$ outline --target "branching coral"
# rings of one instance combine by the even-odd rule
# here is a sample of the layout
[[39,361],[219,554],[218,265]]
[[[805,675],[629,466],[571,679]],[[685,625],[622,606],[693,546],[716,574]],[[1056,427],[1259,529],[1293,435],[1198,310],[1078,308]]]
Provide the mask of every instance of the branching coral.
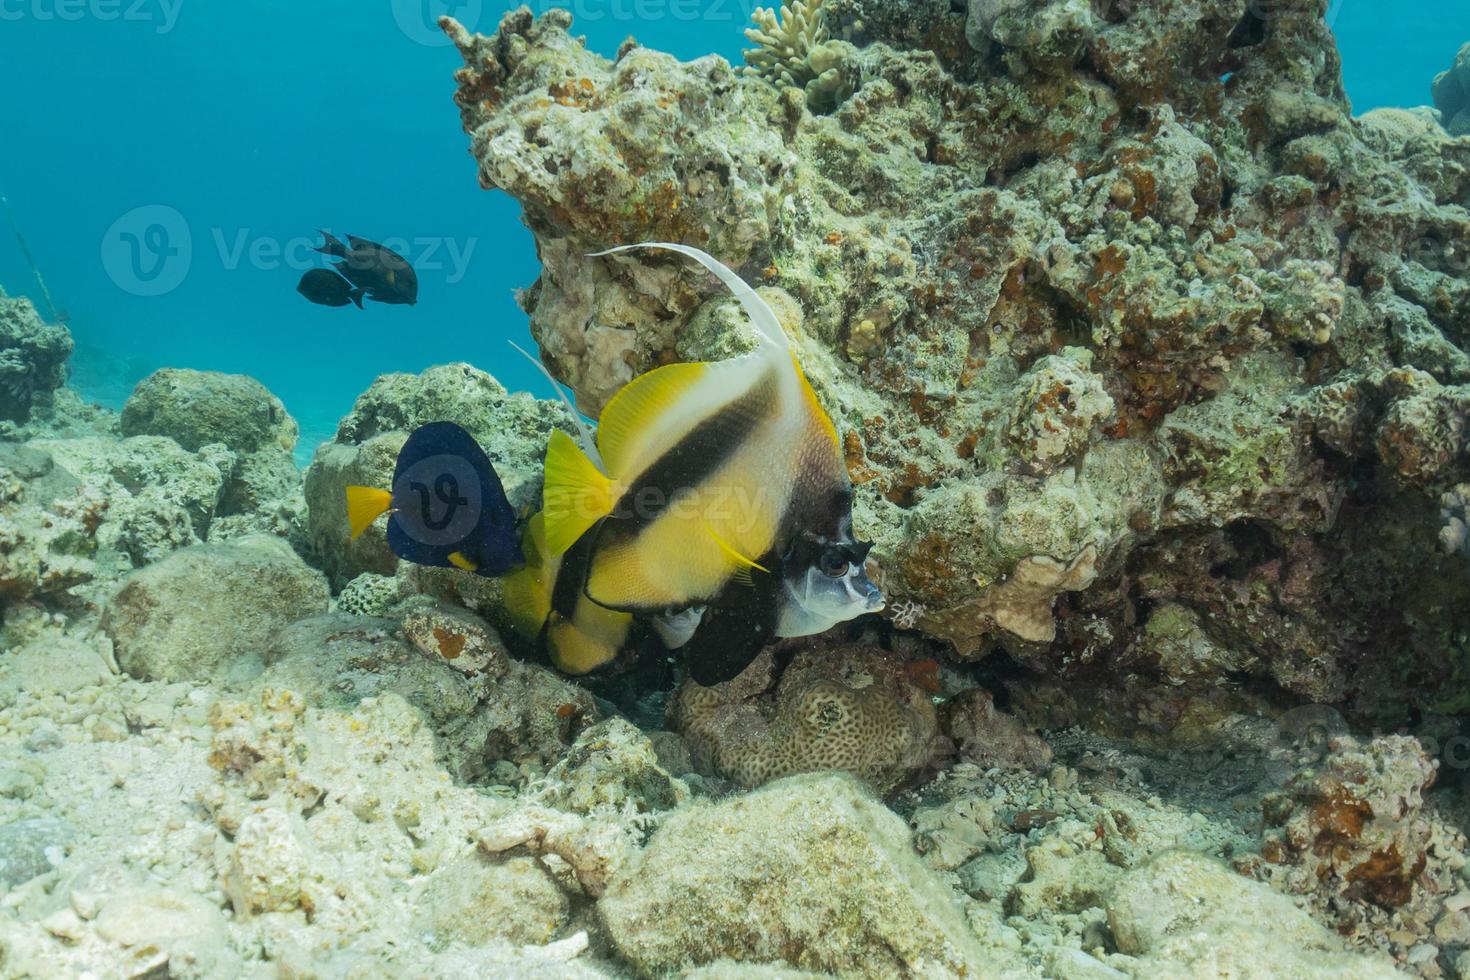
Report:
[[751,16],[757,26],[746,30],[745,37],[758,46],[744,52],[747,73],[765,79],[777,86],[803,88],[812,111],[830,111],[843,102],[856,89],[856,72],[851,45],[828,39],[824,0],[794,0],[788,5],[782,5],[780,13],[768,8],[756,8]]

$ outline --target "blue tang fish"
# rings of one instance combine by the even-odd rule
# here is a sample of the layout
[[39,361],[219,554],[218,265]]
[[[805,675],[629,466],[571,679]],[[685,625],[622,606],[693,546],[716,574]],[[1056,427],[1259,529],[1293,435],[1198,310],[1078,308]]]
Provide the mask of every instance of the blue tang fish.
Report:
[[395,556],[416,564],[438,567],[453,567],[488,577],[501,575],[524,562],[516,526],[516,515],[489,458],[468,431],[451,422],[432,422],[413,431],[398,455],[391,491],[355,485],[346,487],[348,520],[354,540],[379,517],[388,513],[387,542]]

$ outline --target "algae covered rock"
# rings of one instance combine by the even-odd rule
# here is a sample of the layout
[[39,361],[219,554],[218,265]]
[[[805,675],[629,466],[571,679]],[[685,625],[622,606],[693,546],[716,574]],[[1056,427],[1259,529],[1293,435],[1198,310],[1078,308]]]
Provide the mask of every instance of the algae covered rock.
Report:
[[532,858],[519,857],[497,862],[472,852],[434,873],[417,899],[415,926],[430,937],[429,944],[441,948],[455,942],[478,946],[496,940],[541,945],[550,942],[569,919],[569,899],[543,867]]
[[236,536],[248,530],[277,531],[289,536],[300,519],[300,477],[292,457],[300,430],[279,399],[255,379],[242,375],[164,368],[141,380],[124,406],[119,426],[125,435],[167,436],[185,449],[196,452],[209,445],[225,446],[235,456],[220,497],[219,516],[241,518],[229,523]]
[[565,810],[585,814],[604,807],[649,812],[674,808],[690,799],[689,787],[664,769],[650,739],[623,718],[612,718],[592,726],[582,732],[567,752],[551,769],[537,795],[539,802]]
[[290,622],[325,611],[329,600],[325,580],[277,538],[260,536],[225,545],[200,545],[182,550],[130,576],[106,606],[101,627],[112,640],[120,666],[135,677],[153,680],[205,680],[245,658],[261,656],[275,631]]
[[221,443],[237,453],[251,453],[269,446],[289,453],[295,446],[299,429],[278,398],[271,394],[260,382],[248,376],[165,367],[140,381],[123,408],[120,427],[125,435],[165,435],[192,452],[210,443]]
[[1186,851],[1169,851],[1121,878],[1107,904],[1108,923],[1120,951],[1139,958],[1140,975],[1209,976],[1295,980],[1322,977],[1389,979],[1404,976],[1383,959],[1344,952],[1341,940],[1282,895],[1261,884],[1242,877],[1206,856]]
[[678,810],[659,827],[644,850],[614,877],[598,904],[598,912],[617,951],[643,975],[659,975],[729,958],[744,963],[782,963],[812,971],[880,977],[986,974],[986,959],[947,888],[913,853],[906,824],[880,804],[852,777],[828,774],[791,777],[716,806],[702,805]]
[[54,392],[64,384],[65,364],[73,349],[73,340],[65,326],[45,324],[30,301],[22,298],[9,298],[0,292],[0,420],[19,423],[28,421],[34,408],[49,406]]
[[581,729],[596,719],[597,711],[589,694],[537,666],[508,661],[495,633],[467,613],[457,613],[458,629],[472,629],[484,644],[482,669],[463,671],[441,653],[442,643],[431,631],[424,636],[435,645],[430,654],[403,634],[399,620],[339,614],[306,617],[277,630],[261,650],[267,667],[254,683],[258,690],[284,689],[298,693],[314,706],[349,709],[365,699],[397,695],[421,713],[434,737],[435,752],[446,769],[462,780],[484,779],[498,761],[537,775],[566,750]]
[[1452,66],[1434,78],[1432,92],[1435,105],[1440,112],[1442,125],[1451,135],[1460,136],[1470,134],[1470,42],[1459,50]]

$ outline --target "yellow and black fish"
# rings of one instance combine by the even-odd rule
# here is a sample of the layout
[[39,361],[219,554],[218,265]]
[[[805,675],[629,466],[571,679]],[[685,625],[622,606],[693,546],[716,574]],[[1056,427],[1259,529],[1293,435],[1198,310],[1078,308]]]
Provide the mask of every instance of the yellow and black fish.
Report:
[[836,431],[808,383],[773,312],[749,285],[706,253],[680,244],[648,243],[608,251],[647,247],[676,251],[700,262],[730,288],[761,333],[761,344],[750,353],[720,362],[677,363],[647,372],[620,390],[602,411],[595,444],[582,447],[560,430],[548,442],[543,507],[527,550],[527,567],[507,580],[507,599],[526,631],[540,633],[555,664],[571,673],[586,673],[613,658],[636,617],[648,617],[669,645],[679,645],[698,626],[699,649],[689,665],[699,683],[713,683],[738,674],[773,636],[813,635],[884,604],[863,566],[869,545],[854,538],[851,523],[852,493]]

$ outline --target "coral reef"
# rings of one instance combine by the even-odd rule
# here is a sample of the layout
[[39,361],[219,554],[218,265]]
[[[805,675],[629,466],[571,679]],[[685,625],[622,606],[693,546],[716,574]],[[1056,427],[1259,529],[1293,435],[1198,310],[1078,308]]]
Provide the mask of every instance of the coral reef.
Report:
[[1458,53],[1452,66],[1434,78],[1432,91],[1435,107],[1439,110],[1442,124],[1451,135],[1458,136],[1470,135],[1470,43],[1466,43]]
[[543,273],[520,297],[547,364],[593,413],[639,371],[747,349],[745,318],[698,270],[666,255],[587,256],[606,245],[662,238],[706,247],[761,290],[837,425],[890,616],[770,647],[740,677],[711,688],[680,681],[681,653],[636,649],[602,676],[562,679],[502,633],[499,585],[475,574],[397,563],[379,527],[348,541],[342,486],[387,484],[406,434],[421,423],[452,418],[485,444],[518,511],[535,506],[546,437],[571,417],[463,363],[377,379],[301,477],[290,465],[297,427],[278,400],[250,378],[167,369],[141,383],[119,418],[60,386],[65,341],[21,303],[0,306],[0,361],[28,364],[0,432],[0,971],[9,976],[548,976],[1444,977],[1470,975],[1470,805],[1464,769],[1470,342],[1470,140],[1453,140],[1423,111],[1350,116],[1322,3],[814,0],[759,15],[747,73],[711,56],[687,64],[629,42],[612,62],[586,50],[563,12],[510,11],[492,37],[442,21],[464,58],[457,100],[482,182],[521,201]]
[[[565,13],[510,12],[492,37],[443,22],[464,58],[457,100],[482,182],[517,197],[537,242],[543,272],[521,298],[548,363],[592,412],[632,375],[669,360],[727,355],[707,325],[727,321],[729,304],[691,264],[648,253],[587,258],[608,244],[671,239],[704,247],[766,290],[845,441],[859,533],[873,538],[891,608],[924,610],[909,621],[971,660],[1002,650],[1036,675],[1117,688],[1112,715],[1139,698],[1164,697],[1141,672],[1166,652],[1137,650],[1133,638],[1155,607],[1196,618],[1198,659],[1159,725],[1222,688],[1352,705],[1358,720],[1397,725],[1409,708],[1441,705],[1441,682],[1464,670],[1454,612],[1470,602],[1470,580],[1424,558],[1439,494],[1467,478],[1465,311],[1470,149],[1408,113],[1350,116],[1331,33],[1313,3],[1262,12],[1231,0],[1171,4],[971,3],[963,15],[942,4],[839,0],[791,13],[762,34],[793,32],[757,55],[786,76],[800,38],[852,38],[861,87],[826,114],[761,79],[737,79],[718,58],[682,63],[633,45],[609,62],[577,43]],[[1038,722],[1066,724],[1072,708],[1032,698]]]
[[0,423],[26,423],[36,408],[49,408],[55,391],[63,385],[65,378],[65,363],[74,348],[70,334],[64,326],[45,324],[30,301],[23,298],[9,298],[0,293]]

